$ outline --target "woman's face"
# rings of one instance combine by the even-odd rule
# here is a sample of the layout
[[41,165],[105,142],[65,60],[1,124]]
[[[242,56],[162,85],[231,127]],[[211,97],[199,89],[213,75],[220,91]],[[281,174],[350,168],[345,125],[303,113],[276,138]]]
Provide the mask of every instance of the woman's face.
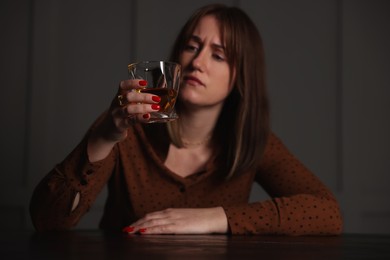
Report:
[[225,53],[224,42],[221,41],[221,35],[218,22],[214,16],[209,15],[202,18],[199,22],[180,56],[179,61],[183,69],[183,81],[179,93],[181,101],[187,106],[198,107],[222,107],[224,100],[228,96],[232,89],[232,82],[234,82],[234,76],[231,81],[231,71]]

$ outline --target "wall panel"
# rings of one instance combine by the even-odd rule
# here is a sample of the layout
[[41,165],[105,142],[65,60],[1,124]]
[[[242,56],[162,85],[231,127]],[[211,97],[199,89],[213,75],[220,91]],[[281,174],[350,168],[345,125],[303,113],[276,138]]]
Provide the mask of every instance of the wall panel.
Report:
[[344,169],[345,196],[349,199],[345,201],[344,206],[348,219],[356,218],[358,220],[352,222],[346,221],[346,229],[356,232],[369,232],[390,233],[390,220],[389,216],[390,206],[388,200],[390,196],[389,183],[390,155],[389,151],[390,141],[389,135],[390,131],[390,80],[389,76],[390,66],[390,52],[388,46],[390,46],[390,1],[365,1],[343,1],[343,91],[344,117],[343,125]]
[[339,132],[338,123],[338,97],[339,93],[338,70],[339,62],[338,51],[338,6],[337,1],[312,1],[308,0],[290,1],[280,1],[241,1],[242,8],[247,11],[254,20],[260,30],[265,44],[268,84],[271,106],[271,117],[273,129],[282,139],[298,158],[332,188],[336,189],[339,185],[339,151],[338,136]]
[[0,229],[8,229],[14,227],[21,228],[25,224],[22,216],[25,205],[24,201],[30,196],[26,189],[27,183],[25,162],[27,158],[26,153],[26,148],[28,129],[28,112],[29,104],[28,100],[31,88],[29,67],[30,65],[30,45],[31,29],[30,25],[31,17],[31,4],[29,0],[18,1],[4,0],[0,2],[0,30],[1,34],[0,49],[0,120],[1,124],[0,135],[1,154],[0,159]]

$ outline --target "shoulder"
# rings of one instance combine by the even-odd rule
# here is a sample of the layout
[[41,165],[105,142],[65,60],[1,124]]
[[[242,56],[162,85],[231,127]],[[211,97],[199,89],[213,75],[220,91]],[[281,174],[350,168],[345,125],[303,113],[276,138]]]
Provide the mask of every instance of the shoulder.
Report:
[[281,138],[277,136],[274,132],[271,132],[268,137],[265,147],[261,162],[261,167],[265,167],[285,161],[289,161],[293,159],[294,156],[293,156],[289,150],[285,145],[281,139]]
[[283,148],[285,148],[285,146],[280,138],[273,132],[271,132],[268,137],[267,140],[265,147],[264,154],[270,153],[270,152],[279,150]]

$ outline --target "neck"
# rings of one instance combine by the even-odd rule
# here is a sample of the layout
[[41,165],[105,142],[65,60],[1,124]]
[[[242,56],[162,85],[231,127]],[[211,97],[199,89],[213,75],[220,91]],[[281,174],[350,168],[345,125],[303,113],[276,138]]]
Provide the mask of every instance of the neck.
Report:
[[181,137],[185,146],[198,146],[207,144],[210,140],[219,115],[221,109],[200,109],[196,110],[190,110],[192,111],[185,110],[180,113],[180,118],[179,125]]

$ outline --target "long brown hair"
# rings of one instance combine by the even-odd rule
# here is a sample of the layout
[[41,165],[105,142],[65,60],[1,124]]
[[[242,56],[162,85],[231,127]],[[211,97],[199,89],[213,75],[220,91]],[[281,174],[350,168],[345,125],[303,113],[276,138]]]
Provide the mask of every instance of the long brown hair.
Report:
[[[236,71],[236,76],[232,91],[226,99],[211,140],[217,146],[219,164],[226,173],[226,177],[230,178],[233,174],[245,172],[256,168],[262,155],[269,132],[269,107],[266,89],[264,49],[261,37],[256,26],[244,11],[236,7],[230,7],[220,4],[211,4],[198,9],[190,18],[181,30],[174,44],[170,59],[177,62],[198,23],[204,16],[213,15],[218,20],[220,25],[221,37],[225,45],[226,56],[230,67],[230,71]],[[169,123],[168,128],[173,143],[180,144],[181,140],[178,130],[174,123]],[[177,106],[178,112],[180,114],[180,99]]]

